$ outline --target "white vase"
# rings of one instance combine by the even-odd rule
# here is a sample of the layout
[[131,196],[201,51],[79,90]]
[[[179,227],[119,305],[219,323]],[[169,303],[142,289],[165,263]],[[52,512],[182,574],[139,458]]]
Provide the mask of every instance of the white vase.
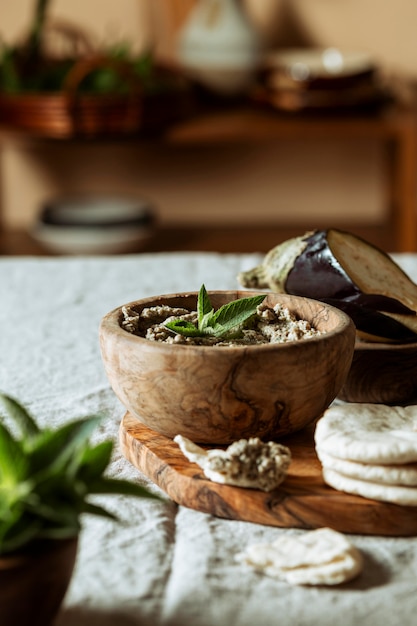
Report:
[[235,95],[246,91],[253,80],[259,61],[261,45],[260,38],[254,26],[249,20],[240,0],[199,0],[179,34],[178,47],[178,61],[189,76],[210,90],[225,95]]

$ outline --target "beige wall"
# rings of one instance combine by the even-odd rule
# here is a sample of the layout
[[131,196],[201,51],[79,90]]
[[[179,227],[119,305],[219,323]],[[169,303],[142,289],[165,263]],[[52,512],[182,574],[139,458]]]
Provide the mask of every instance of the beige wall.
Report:
[[[144,146],[133,144],[49,145],[21,142],[8,142],[3,146],[2,159],[4,213],[7,224],[14,227],[27,226],[32,222],[42,201],[53,195],[73,191],[100,191],[133,193],[150,198],[157,206],[163,223],[209,223],[215,221],[234,223],[298,222],[310,226],[317,220],[327,219],[331,225],[350,217],[356,221],[378,222],[384,212],[382,152],[379,146],[371,142],[328,142],[311,143],[289,142],[241,147],[177,148],[155,145]],[[292,0],[289,4],[275,0],[247,0],[253,17],[266,34],[266,40],[286,44],[290,35],[297,41],[303,39],[321,45],[339,45],[371,51],[390,69],[399,69],[413,75],[417,70],[412,59],[417,59],[417,42],[412,29],[417,21],[417,4],[412,0],[398,0],[394,3],[377,0]],[[140,47],[150,40],[148,0],[54,0],[52,13],[84,24],[100,40],[130,38]],[[25,30],[30,14],[31,0],[0,0],[0,31],[12,38]],[[166,14],[158,34],[158,50],[165,55],[172,51],[174,40],[169,35]],[[153,14],[162,15],[167,0],[152,0]]]
[[[149,7],[148,0],[51,0],[50,16],[75,23],[81,25],[88,32],[99,40],[113,40],[128,39],[141,43],[149,33],[149,28],[142,27],[149,22]],[[12,41],[26,32],[31,16],[35,0],[0,0],[0,31],[7,40]]]

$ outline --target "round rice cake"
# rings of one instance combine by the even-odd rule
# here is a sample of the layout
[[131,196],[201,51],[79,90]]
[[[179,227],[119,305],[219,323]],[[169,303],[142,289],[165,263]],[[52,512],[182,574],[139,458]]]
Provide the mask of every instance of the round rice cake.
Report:
[[326,563],[320,565],[305,567],[301,567],[284,571],[284,577],[287,582],[294,585],[338,585],[349,581],[359,575],[363,567],[363,561],[362,556],[356,548],[352,548],[351,551],[345,553],[338,558]]
[[389,485],[379,483],[351,478],[333,470],[323,467],[322,471],[324,482],[336,490],[374,500],[406,506],[417,506],[417,487]]
[[363,566],[363,558],[359,550],[349,542],[343,534],[328,528],[321,528],[314,531],[309,531],[303,534],[294,536],[283,535],[270,544],[255,544],[248,547],[244,553],[238,556],[238,560],[244,562],[263,574],[297,585],[336,585],[350,580],[359,574]]
[[326,410],[323,416],[317,423],[314,436],[316,447],[322,451],[340,459],[372,464],[385,465],[417,462],[417,406],[393,407],[385,405],[365,403],[335,405]]
[[406,486],[417,486],[417,463],[412,463],[401,465],[385,465],[367,464],[338,458],[323,451],[316,447],[316,452],[320,461],[325,468],[332,470],[351,478],[389,485]]

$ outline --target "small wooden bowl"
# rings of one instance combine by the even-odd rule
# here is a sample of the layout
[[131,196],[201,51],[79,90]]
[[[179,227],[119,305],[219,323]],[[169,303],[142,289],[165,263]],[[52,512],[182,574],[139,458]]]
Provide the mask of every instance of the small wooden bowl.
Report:
[[[168,344],[149,340],[133,335],[121,328],[122,307],[118,307],[103,318],[100,327],[100,340],[103,361],[107,375],[114,392],[130,413],[150,428],[170,438],[180,434],[200,443],[215,444],[227,444],[239,439],[253,436],[272,439],[297,431],[320,416],[340,391],[350,367],[355,341],[355,329],[349,317],[338,309],[311,299],[281,294],[268,294],[265,301],[270,305],[281,303],[298,316],[311,322],[314,327],[325,332],[320,337],[286,343],[231,347],[220,347]],[[156,305],[167,305],[195,310],[198,293],[184,293],[175,295],[163,295],[128,303],[137,311]],[[230,301],[260,293],[245,291],[209,292],[211,301],[215,309]]]
[[417,402],[417,343],[403,344],[368,343],[357,339],[351,367],[345,383],[339,394],[340,399],[351,402],[364,402],[397,405],[413,404]]

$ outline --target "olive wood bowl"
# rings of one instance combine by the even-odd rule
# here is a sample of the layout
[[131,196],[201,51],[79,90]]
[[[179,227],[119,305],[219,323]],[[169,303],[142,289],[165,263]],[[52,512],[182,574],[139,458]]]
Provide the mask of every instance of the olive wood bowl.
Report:
[[[306,298],[281,294],[267,294],[265,302],[272,306],[280,302],[299,317],[308,320],[315,328],[326,332],[318,337],[277,344],[223,347],[169,344],[149,340],[132,334],[121,328],[122,306],[105,315],[100,324],[100,340],[103,363],[110,383],[116,395],[129,412],[148,427],[170,438],[180,434],[196,442],[211,444],[227,444],[239,439],[253,436],[272,439],[289,434],[302,428],[320,416],[338,394],[347,376],[352,359],[355,340],[355,328],[350,318],[343,312],[329,305]],[[138,311],[150,306],[167,305],[196,310],[197,293],[182,293],[174,295],[161,295],[132,302],[127,305]],[[215,309],[233,300],[252,295],[259,295],[259,291],[215,291],[208,294]]]
[[355,347],[352,363],[347,379],[339,394],[340,399],[351,402],[376,403],[395,405],[415,404],[417,400],[417,343],[404,344],[374,343],[357,340]]

